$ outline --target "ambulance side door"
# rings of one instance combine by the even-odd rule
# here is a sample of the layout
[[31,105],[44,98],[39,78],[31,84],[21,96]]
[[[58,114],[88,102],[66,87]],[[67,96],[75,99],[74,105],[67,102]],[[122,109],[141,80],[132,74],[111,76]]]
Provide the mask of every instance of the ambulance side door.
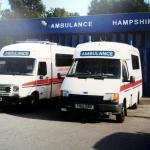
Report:
[[124,97],[126,100],[126,105],[128,108],[131,102],[132,96],[131,98],[132,88],[130,86],[129,71],[129,69],[126,61],[123,61],[122,66],[122,71],[123,83],[125,87],[125,90],[123,91],[124,93]]
[[40,86],[38,87],[40,99],[47,98],[51,97],[50,96],[50,94],[51,90],[50,92],[51,82],[50,84],[51,74],[50,75],[49,70],[51,70],[51,67],[46,60],[42,60],[38,62],[38,77],[39,79],[37,81],[37,86]]
[[61,52],[53,54],[53,58],[51,59],[53,59],[52,63],[53,61],[52,67],[53,65],[52,74],[53,74],[52,77],[52,97],[55,97],[60,95],[60,88],[64,78],[68,71],[72,63],[72,60],[73,56],[74,55],[70,54],[59,53]]

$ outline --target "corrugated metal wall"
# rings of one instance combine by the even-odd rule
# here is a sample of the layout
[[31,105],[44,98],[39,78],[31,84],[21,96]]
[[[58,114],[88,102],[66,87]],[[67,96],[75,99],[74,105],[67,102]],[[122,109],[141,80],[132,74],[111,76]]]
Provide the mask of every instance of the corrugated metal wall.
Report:
[[[142,84],[144,85],[143,92],[144,96],[150,96],[150,32],[125,32],[121,33],[94,33],[76,34],[56,34],[38,35],[28,35],[12,37],[14,41],[20,40],[24,40],[33,38],[34,39],[39,39],[44,40],[46,39],[50,41],[58,43],[61,45],[63,45],[75,47],[77,44],[87,42],[89,41],[89,36],[91,36],[92,41],[101,41],[99,40],[108,41],[114,41],[121,42],[129,44],[131,44],[136,47],[140,50],[142,66],[143,76],[144,83]],[[4,39],[0,41],[4,44],[5,39]]]

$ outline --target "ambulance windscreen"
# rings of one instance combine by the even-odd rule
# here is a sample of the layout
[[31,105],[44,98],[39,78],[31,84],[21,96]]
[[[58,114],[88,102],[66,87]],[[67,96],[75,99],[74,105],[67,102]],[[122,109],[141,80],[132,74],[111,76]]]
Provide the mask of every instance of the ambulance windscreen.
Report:
[[7,75],[32,75],[34,67],[35,59],[29,58],[14,58],[8,57],[10,58],[4,57],[2,58],[0,58],[0,74]]
[[69,71],[67,76],[70,77],[88,78],[105,79],[103,78],[118,79],[120,78],[121,70],[120,60],[116,59],[97,59],[93,58],[89,59],[90,58],[86,59],[76,59],[73,63]]

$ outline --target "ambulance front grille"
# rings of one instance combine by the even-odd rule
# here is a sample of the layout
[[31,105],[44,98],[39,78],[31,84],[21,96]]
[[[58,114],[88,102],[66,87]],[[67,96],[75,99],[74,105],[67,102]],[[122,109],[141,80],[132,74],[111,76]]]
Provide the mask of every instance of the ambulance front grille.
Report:
[[9,85],[0,85],[0,96],[8,96],[10,94],[11,90],[11,86]]
[[96,96],[84,95],[80,95],[70,94],[69,96],[69,100],[74,103],[83,103],[87,104],[85,103],[90,104],[96,104],[104,102],[103,101],[103,96]]

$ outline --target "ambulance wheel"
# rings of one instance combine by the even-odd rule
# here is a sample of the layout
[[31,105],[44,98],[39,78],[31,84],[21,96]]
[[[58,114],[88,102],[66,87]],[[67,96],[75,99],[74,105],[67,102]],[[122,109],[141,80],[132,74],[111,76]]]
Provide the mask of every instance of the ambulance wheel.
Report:
[[39,97],[37,93],[32,93],[31,95],[30,104],[32,107],[36,107],[38,103],[39,99]]
[[1,107],[0,108],[0,113],[3,113],[5,109]]
[[117,122],[121,123],[124,122],[125,118],[125,117],[127,114],[126,103],[124,102],[123,106],[122,104],[122,109],[120,114],[116,114],[116,118]]
[[3,105],[4,104],[0,103],[0,112],[1,114],[4,110]]
[[137,104],[140,104],[140,94],[138,92]]
[[4,101],[0,103],[0,113],[2,113],[6,111],[7,111],[9,105],[7,101]]
[[124,105],[123,103],[124,107],[124,111],[126,117],[127,115],[127,109],[126,104],[126,100],[124,100]]

